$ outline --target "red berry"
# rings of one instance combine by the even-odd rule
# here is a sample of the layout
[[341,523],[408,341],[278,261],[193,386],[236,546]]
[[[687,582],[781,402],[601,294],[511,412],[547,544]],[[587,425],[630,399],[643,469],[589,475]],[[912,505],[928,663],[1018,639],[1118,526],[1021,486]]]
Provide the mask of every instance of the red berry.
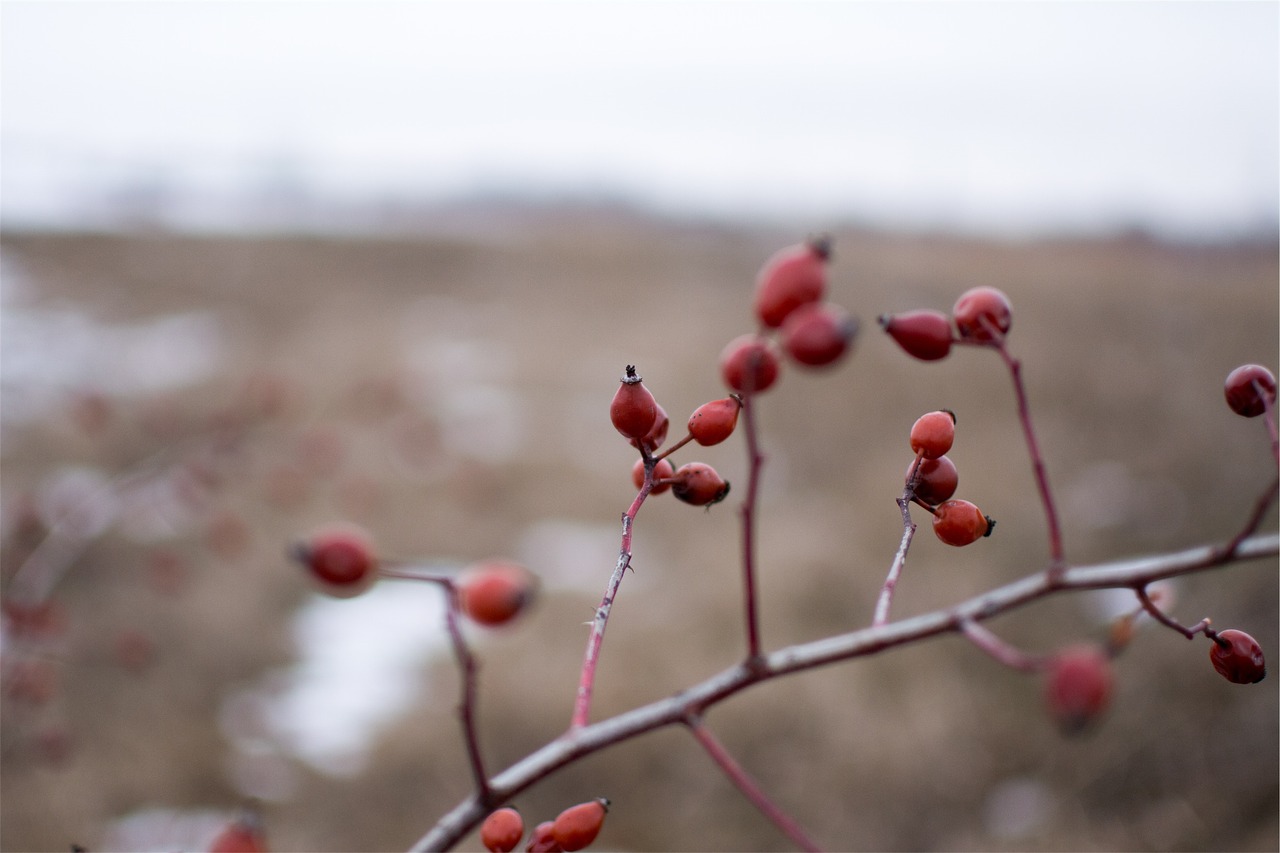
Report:
[[[657,484],[658,480],[674,477],[675,473],[674,465],[666,458],[660,460],[655,464],[653,476],[655,484],[650,493],[654,495],[660,494],[670,489],[670,483]],[[637,490],[643,486],[644,478],[644,459],[638,459],[633,466],[633,482]]]
[[949,451],[953,443],[956,419],[954,413],[949,410],[939,410],[927,413],[916,420],[910,432],[910,445],[913,452],[923,455],[927,459],[936,459]]
[[553,823],[552,834],[556,842],[566,851],[576,851],[585,848],[594,841],[602,827],[609,803],[607,799],[600,798],[567,808],[559,814]]
[[721,351],[720,366],[723,379],[728,387],[740,393],[758,393],[767,390],[778,379],[780,364],[777,349],[771,340],[747,333],[733,340]]
[[825,238],[817,238],[806,243],[785,248],[768,259],[758,274],[754,305],[755,314],[765,326],[772,328],[780,327],[791,312],[802,305],[822,299],[826,289],[826,263],[830,254],[830,241]]
[[784,323],[782,330],[783,347],[791,358],[802,365],[816,367],[832,365],[847,352],[855,338],[858,330],[858,322],[841,307],[832,303],[809,303],[794,310]]
[[1215,669],[1227,680],[1237,684],[1257,683],[1266,676],[1264,655],[1261,647],[1253,637],[1246,633],[1235,629],[1228,629],[1217,633],[1210,649],[1210,659]]
[[[943,455],[933,459],[922,459],[918,469],[914,495],[921,501],[933,507],[953,497],[958,485],[958,473],[955,465],[948,456]],[[914,460],[908,467],[906,477],[910,477],[911,469],[914,465]]]
[[[643,438],[644,445],[651,453],[657,450],[665,440],[669,431],[670,421],[669,417],[661,405],[655,402],[656,414],[653,425]],[[630,443],[634,446],[639,447],[639,443],[633,438]]]
[[676,482],[672,487],[674,496],[684,502],[697,506],[707,506],[720,502],[728,495],[730,487],[711,466],[696,461],[682,466],[675,473]]
[[979,286],[971,289],[962,294],[955,304],[952,314],[959,335],[963,338],[979,341],[991,341],[1002,337],[1009,331],[1011,324],[1011,306],[1007,296],[1001,291],[991,286]]
[[377,580],[377,564],[371,540],[363,530],[349,525],[335,525],[316,532],[306,541],[295,546],[294,555],[308,569],[323,591],[336,597],[352,597],[366,591]]
[[520,813],[515,809],[507,807],[498,809],[490,813],[481,825],[480,836],[482,844],[492,853],[508,853],[516,848],[524,834],[524,824]]
[[935,508],[933,522],[934,531],[940,540],[947,544],[955,546],[964,546],[990,534],[995,522],[990,517],[984,516],[974,504],[964,500],[951,499],[943,502]]
[[1264,413],[1266,406],[1265,401],[1269,399],[1274,406],[1276,398],[1277,386],[1275,376],[1265,367],[1255,364],[1247,364],[1238,367],[1231,371],[1226,380],[1224,390],[1227,403],[1233,411],[1245,417],[1255,417]]
[[457,588],[462,611],[474,621],[487,626],[501,625],[511,620],[521,612],[533,598],[535,587],[535,580],[532,574],[521,565],[503,560],[489,560],[470,567],[459,576]]
[[706,403],[697,408],[690,417],[687,426],[688,431],[699,445],[708,446],[720,443],[727,439],[734,431],[742,404],[740,398],[735,395]]
[[916,358],[927,361],[942,359],[948,355],[952,344],[952,331],[949,318],[941,312],[930,310],[916,310],[894,315],[887,314],[879,316],[879,323],[904,351]]
[[530,853],[562,853],[563,848],[555,839],[553,833],[554,821],[545,821],[537,825],[534,829],[526,849]]
[[651,431],[657,419],[657,403],[653,396],[643,384],[641,377],[637,375],[635,365],[628,365],[620,386],[611,402],[610,415],[614,426],[625,437],[635,440],[641,440]]
[[1047,709],[1065,733],[1079,732],[1104,712],[1108,706],[1112,690],[1113,676],[1110,659],[1099,646],[1085,644],[1065,648],[1056,653],[1048,662],[1044,694]]
[[261,818],[254,811],[246,811],[229,824],[214,838],[209,847],[209,853],[264,853],[268,850]]

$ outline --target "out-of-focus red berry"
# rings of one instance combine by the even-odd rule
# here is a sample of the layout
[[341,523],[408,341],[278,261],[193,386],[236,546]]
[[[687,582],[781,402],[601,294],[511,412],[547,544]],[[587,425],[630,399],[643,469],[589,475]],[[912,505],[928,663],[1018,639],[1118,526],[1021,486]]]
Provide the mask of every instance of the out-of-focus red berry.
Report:
[[826,264],[830,254],[830,241],[825,238],[817,238],[802,244],[788,247],[776,253],[766,261],[758,275],[754,304],[754,310],[761,323],[770,328],[780,327],[790,314],[800,306],[821,300],[826,291]]
[[751,334],[747,334],[731,340],[722,351],[720,357],[720,366],[723,380],[729,388],[740,393],[757,393],[765,391],[776,382],[780,371],[780,361],[776,346],[771,340]]
[[1239,415],[1246,417],[1255,417],[1264,413],[1267,399],[1274,405],[1276,398],[1277,385],[1275,376],[1266,367],[1256,364],[1246,364],[1236,368],[1229,373],[1224,385],[1225,398],[1230,408]]
[[921,360],[929,361],[942,359],[949,354],[953,338],[950,320],[943,312],[931,310],[916,310],[897,314],[887,314],[879,316],[879,323],[901,348],[910,355]]
[[1109,656],[1099,647],[1088,643],[1065,648],[1056,653],[1048,662],[1044,687],[1044,697],[1049,714],[1067,734],[1081,731],[1100,716],[1109,705],[1113,684],[1113,675]]
[[859,324],[845,309],[832,303],[816,302],[801,306],[792,312],[782,326],[782,345],[786,353],[799,364],[810,367],[822,367],[834,365],[849,351],[857,334]]
[[531,572],[522,565],[506,560],[495,559],[482,562],[469,567],[459,577],[457,587],[462,611],[475,622],[488,626],[497,626],[511,621],[532,601],[536,586],[535,579]]
[[998,289],[990,286],[979,286],[964,292],[955,303],[952,314],[959,335],[963,338],[978,341],[992,341],[1007,334],[1011,326],[1011,305],[1006,295]]

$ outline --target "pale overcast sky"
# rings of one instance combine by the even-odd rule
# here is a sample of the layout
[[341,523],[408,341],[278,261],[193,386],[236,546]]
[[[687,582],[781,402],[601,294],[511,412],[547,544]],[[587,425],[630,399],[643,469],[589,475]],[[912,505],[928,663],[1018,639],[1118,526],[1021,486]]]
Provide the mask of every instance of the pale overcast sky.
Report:
[[859,217],[873,222],[1012,232],[1135,224],[1189,234],[1242,231],[1275,224],[1280,173],[1280,4],[1273,2],[682,2],[181,2],[6,2],[0,5],[0,211],[9,221],[54,216],[86,190],[155,183],[223,193],[274,181],[353,198],[377,194],[426,199],[476,192],[609,194],[672,212],[733,216]]

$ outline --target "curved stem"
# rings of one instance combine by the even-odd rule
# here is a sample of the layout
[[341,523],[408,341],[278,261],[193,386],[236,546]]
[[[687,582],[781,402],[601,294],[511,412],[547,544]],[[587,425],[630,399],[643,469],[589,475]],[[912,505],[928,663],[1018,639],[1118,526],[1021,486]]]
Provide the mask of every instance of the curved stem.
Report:
[[595,612],[580,674],[580,678],[569,730],[581,728],[589,719],[595,679],[605,631],[611,609],[624,575],[630,565],[633,524],[637,513],[654,486],[653,474],[656,461],[648,452],[642,449],[645,473],[644,481],[635,499],[622,518],[622,530],[619,554],[601,602]]
[[746,438],[748,461],[748,481],[747,494],[741,508],[742,560],[747,651],[747,661],[755,661],[761,656],[761,646],[755,576],[755,518],[757,509],[759,486],[764,457],[759,446],[754,413],[754,399],[750,393],[743,392],[741,402],[741,415],[743,419]]
[[800,849],[808,851],[820,851],[821,847],[812,840],[801,826],[775,803],[743,768],[705,725],[700,715],[695,713],[688,716],[685,722],[694,737],[723,772],[753,805]]

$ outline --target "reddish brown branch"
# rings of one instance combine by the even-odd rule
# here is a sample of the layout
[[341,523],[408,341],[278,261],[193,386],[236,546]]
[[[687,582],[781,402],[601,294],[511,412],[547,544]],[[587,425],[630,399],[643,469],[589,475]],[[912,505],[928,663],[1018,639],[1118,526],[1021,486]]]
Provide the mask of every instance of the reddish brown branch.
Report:
[[721,770],[756,808],[800,849],[808,851],[822,850],[797,822],[774,802],[736,760],[705,725],[700,715],[691,713],[684,721],[695,738]]

